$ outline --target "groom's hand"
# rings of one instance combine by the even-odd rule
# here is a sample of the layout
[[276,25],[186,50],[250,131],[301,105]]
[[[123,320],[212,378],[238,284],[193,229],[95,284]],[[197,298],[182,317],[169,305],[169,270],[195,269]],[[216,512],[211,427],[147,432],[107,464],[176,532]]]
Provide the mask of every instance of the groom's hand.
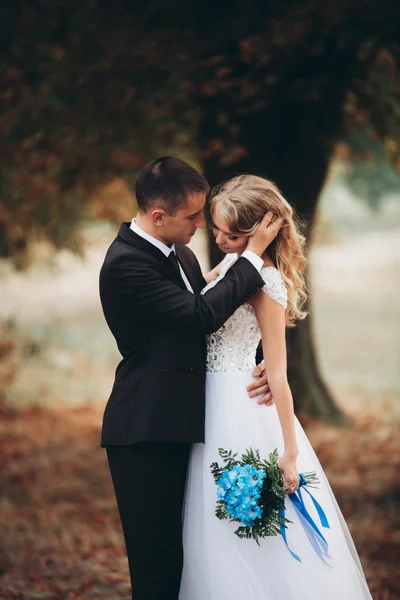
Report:
[[250,237],[246,249],[251,251],[261,257],[264,253],[266,249],[275,238],[279,231],[283,223],[283,218],[280,217],[271,222],[273,215],[272,211],[268,211],[254,232]]
[[250,397],[260,396],[257,401],[258,404],[265,404],[266,406],[270,406],[275,403],[271,392],[269,388],[267,377],[263,361],[252,371],[252,376],[258,379],[252,383],[247,386],[247,390]]

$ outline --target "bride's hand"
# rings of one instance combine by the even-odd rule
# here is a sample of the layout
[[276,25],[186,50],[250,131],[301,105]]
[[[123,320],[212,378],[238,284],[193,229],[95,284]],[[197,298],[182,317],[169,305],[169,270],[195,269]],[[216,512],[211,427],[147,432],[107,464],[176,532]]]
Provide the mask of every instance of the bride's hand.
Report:
[[277,235],[283,223],[283,218],[280,217],[271,222],[274,215],[272,211],[268,211],[254,232],[249,238],[247,246],[247,250],[249,250],[261,257],[264,253],[266,249],[275,238]]
[[215,268],[208,272],[203,275],[206,282],[208,284],[212,281],[214,281],[219,276],[222,263],[222,260]]
[[298,489],[299,481],[299,475],[297,470],[296,461],[296,457],[291,456],[284,454],[279,460],[278,465],[282,473],[284,486],[288,489],[287,494],[293,493]]

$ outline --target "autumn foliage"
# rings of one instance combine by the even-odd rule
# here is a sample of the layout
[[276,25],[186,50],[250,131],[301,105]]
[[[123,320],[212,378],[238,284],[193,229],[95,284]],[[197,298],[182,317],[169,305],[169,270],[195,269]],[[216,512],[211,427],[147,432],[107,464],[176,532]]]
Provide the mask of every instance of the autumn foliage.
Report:
[[[397,1],[299,0],[266,3],[255,0],[226,7],[225,3],[153,0],[140,4],[124,0],[109,2],[86,0],[26,2],[20,0],[0,6],[0,66],[2,74],[0,125],[0,256],[10,256],[23,268],[28,244],[45,237],[58,247],[80,248],[75,228],[88,216],[88,206],[97,187],[121,175],[132,177],[147,160],[166,152],[192,157],[202,164],[213,185],[232,171],[264,172],[275,180],[309,221],[335,144],[346,139],[350,147],[369,160],[373,154],[367,143],[372,137],[393,144],[399,129],[398,27],[399,17]],[[388,158],[397,164],[398,149],[386,145]]]

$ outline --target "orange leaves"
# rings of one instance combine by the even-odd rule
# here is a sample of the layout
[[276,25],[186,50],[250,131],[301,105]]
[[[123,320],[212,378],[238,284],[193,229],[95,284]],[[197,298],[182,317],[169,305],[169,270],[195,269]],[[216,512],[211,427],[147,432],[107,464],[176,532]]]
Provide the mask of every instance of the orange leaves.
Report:
[[[6,325],[5,323],[0,323],[0,403],[1,403],[3,395],[13,382],[16,376],[18,365],[18,360],[15,341],[11,331],[11,327]],[[1,410],[0,412],[0,419],[1,417]]]
[[[3,472],[0,527],[3,550],[0,556],[3,571],[0,587],[0,597],[22,599],[28,590],[34,599],[59,600],[74,598],[82,600],[129,598],[129,575],[122,534],[104,451],[99,446],[99,426],[102,408],[93,404],[77,407],[59,406],[52,409],[24,408],[0,411],[0,438]],[[400,591],[398,556],[400,540],[395,532],[397,506],[395,476],[399,466],[399,417],[388,404],[378,414],[361,402],[352,415],[357,426],[353,429],[341,429],[323,424],[308,417],[304,418],[307,432],[319,456],[352,532],[369,581],[374,600],[394,600]]]
[[118,222],[131,220],[136,211],[136,200],[125,180],[119,178],[115,178],[109,183],[100,187],[96,190],[92,197],[91,208],[91,215],[96,218],[113,220]]
[[145,162],[142,156],[137,153],[115,148],[111,153],[110,159],[114,165],[121,168],[130,167],[134,169],[138,169],[144,166]]
[[44,131],[39,131],[27,138],[21,143],[20,148],[22,150],[27,150],[32,148],[39,142],[43,139],[44,135]]

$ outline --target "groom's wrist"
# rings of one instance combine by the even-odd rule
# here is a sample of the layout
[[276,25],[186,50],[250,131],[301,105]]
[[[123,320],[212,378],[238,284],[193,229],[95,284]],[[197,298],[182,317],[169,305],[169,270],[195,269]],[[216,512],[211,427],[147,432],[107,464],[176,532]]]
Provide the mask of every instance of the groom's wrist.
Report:
[[256,268],[258,272],[260,272],[263,266],[264,262],[262,258],[261,258],[256,254],[250,250],[246,250],[242,253],[241,257],[246,259]]

